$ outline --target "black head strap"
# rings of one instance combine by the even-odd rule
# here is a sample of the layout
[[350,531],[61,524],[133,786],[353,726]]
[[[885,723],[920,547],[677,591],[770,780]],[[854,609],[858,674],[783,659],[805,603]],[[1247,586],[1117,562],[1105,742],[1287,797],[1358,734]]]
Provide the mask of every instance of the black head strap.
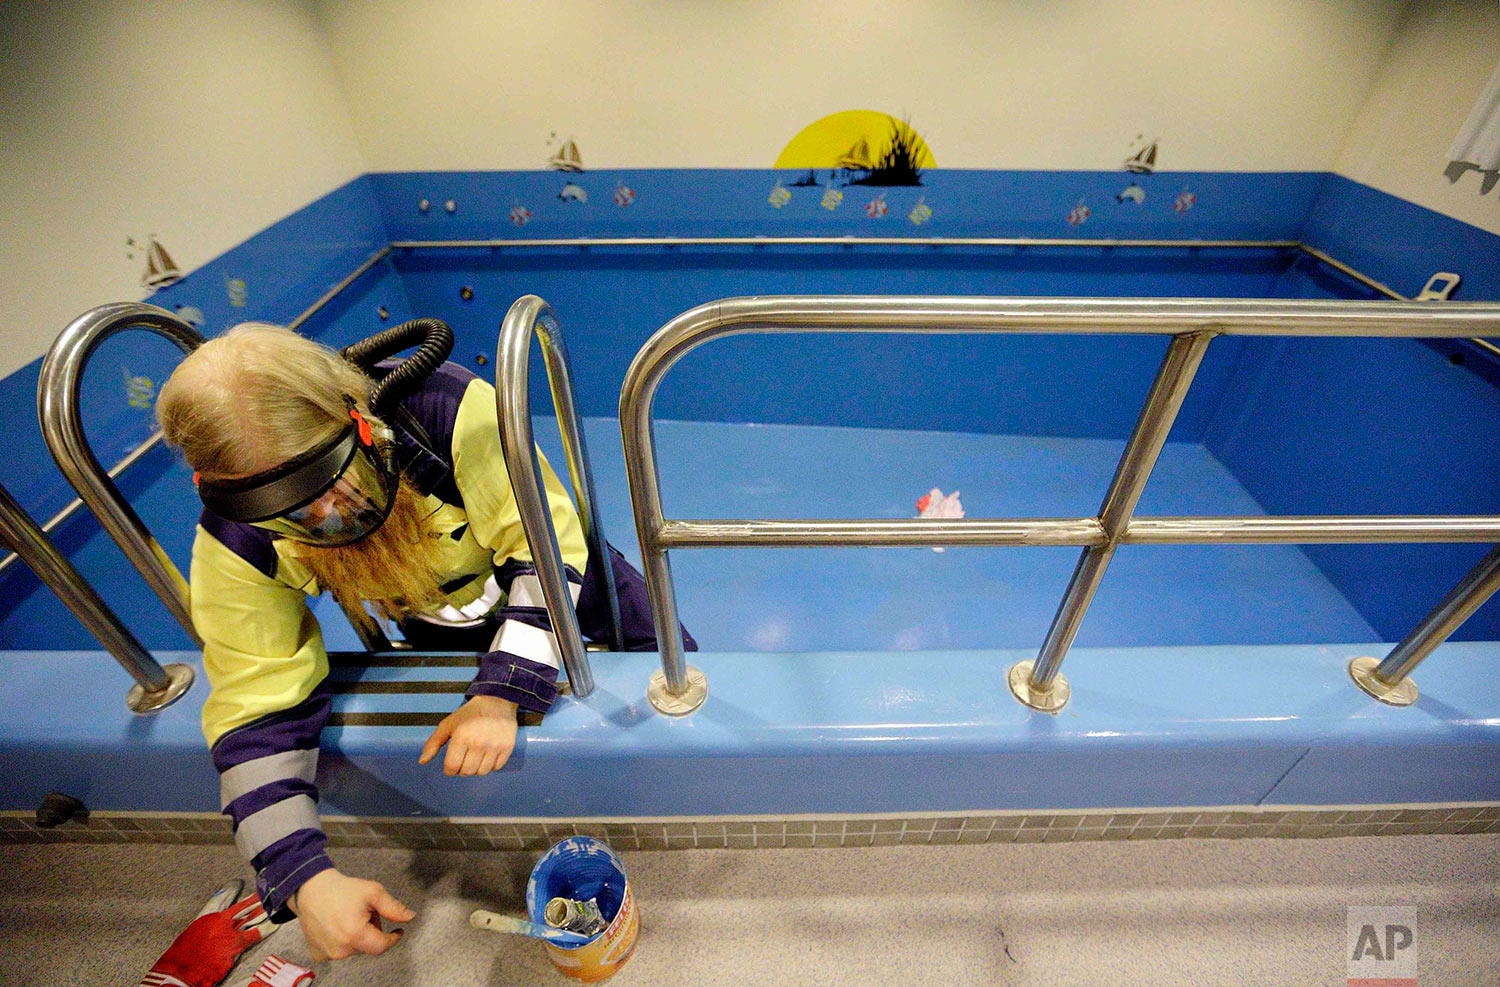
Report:
[[331,486],[348,465],[359,445],[358,428],[352,424],[331,442],[265,472],[248,477],[222,480],[200,479],[198,486],[200,496],[207,508],[227,520],[246,522],[261,521],[280,516],[312,501]]

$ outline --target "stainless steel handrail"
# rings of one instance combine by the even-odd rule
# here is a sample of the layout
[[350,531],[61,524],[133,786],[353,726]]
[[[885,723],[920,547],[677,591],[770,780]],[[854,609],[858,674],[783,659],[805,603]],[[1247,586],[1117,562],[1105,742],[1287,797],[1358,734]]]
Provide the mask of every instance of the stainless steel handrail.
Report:
[[99,343],[127,329],[147,329],[174,343],[186,355],[202,344],[204,338],[190,325],[163,309],[137,302],[122,302],[95,307],[72,321],[55,340],[42,364],[38,388],[38,412],[44,440],[61,472],[194,642],[202,645],[189,613],[187,582],[100,465],[84,435],[78,391],[86,363]]
[[[103,341],[123,331],[143,328],[171,341],[185,354],[193,352],[205,341],[195,328],[161,308],[133,301],[98,306],[71,322],[54,342],[43,362],[38,388],[38,412],[44,440],[63,475],[197,646],[203,644],[191,620],[187,582],[97,461],[84,433],[79,400],[80,381],[90,356]],[[345,613],[368,651],[387,651],[392,647],[385,634],[368,614],[345,608]]]
[[840,236],[745,236],[694,237],[663,236],[655,237],[529,238],[499,238],[460,240],[401,240],[390,243],[394,249],[469,249],[546,248],[728,246],[850,246],[1062,248],[1140,248],[1151,249],[1206,248],[1297,249],[1302,245],[1296,240],[1238,240],[1210,239],[959,237],[904,236],[896,237]]
[[[1230,248],[1299,250],[1392,299],[1407,301],[1407,297],[1321,250],[1297,240],[1236,240],[1143,238],[936,237],[911,236],[889,237],[823,236],[667,237],[524,238],[505,239],[499,238],[443,241],[425,240],[392,241],[393,249],[460,249],[613,248],[711,246],[835,246],[962,247],[1036,249],[1066,248],[1111,249],[1219,249]],[[1500,357],[1500,347],[1483,338],[1473,337],[1465,341],[1495,357]]]
[[[860,547],[849,542],[852,535],[878,534],[880,546],[1098,546],[1108,540],[1098,518],[966,519],[960,520],[875,518],[839,520],[664,520],[656,541],[666,548],[717,547]],[[1500,516],[1430,516],[1417,518],[1400,516],[1150,517],[1134,516],[1118,540],[1123,544],[1339,544],[1421,542],[1438,543],[1500,543]]]
[[[287,323],[288,328],[296,330],[330,302],[339,294],[391,252],[391,245],[380,248],[300,313]],[[162,441],[162,433],[157,429],[108,470],[107,475],[111,480],[116,479],[127,469],[142,458]],[[74,498],[40,527],[42,531],[49,534],[75,514],[83,505],[82,498]],[[16,561],[18,556],[13,553],[0,558],[0,573]]]
[[[393,250],[438,249],[566,248],[570,249],[705,246],[835,246],[839,247],[888,246],[940,248],[944,247],[1104,249],[1131,248],[1158,249],[1220,249],[1227,248],[1299,250],[1395,300],[1407,300],[1405,296],[1321,250],[1295,240],[1213,240],[1107,238],[845,237],[660,237],[490,239],[441,241],[431,240],[397,240],[380,249],[287,325],[294,330]],[[109,476],[115,478],[161,440],[157,432],[110,469]],[[77,498],[41,526],[49,534],[83,505]],[[1483,338],[1470,338],[1465,341],[1499,358],[1500,348]],[[17,559],[13,553],[0,558],[0,573]]]
[[25,512],[4,487],[0,485],[0,539],[13,550],[62,601],[136,682],[127,695],[127,707],[137,714],[154,713],[170,705],[189,689],[195,679],[191,666],[174,663],[163,668],[126,627],[70,562],[47,538],[35,521]]
[[[632,503],[663,663],[647,692],[660,710],[676,714],[691,712],[707,695],[703,673],[686,666],[668,549],[725,545],[992,545],[1075,544],[1086,546],[1036,662],[1020,662],[1007,675],[1016,698],[1033,708],[1054,712],[1067,703],[1068,685],[1059,668],[1116,547],[1126,543],[1340,543],[1434,541],[1494,541],[1500,534],[1500,517],[1391,516],[1132,518],[1134,508],[1210,340],[1217,335],[1459,338],[1500,332],[1500,304],[1162,299],[979,298],[790,296],[729,299],[697,307],[671,320],[643,346],[626,374],[619,410]],[[841,521],[732,520],[688,521],[663,517],[652,413],[656,389],[668,370],[689,351],[715,338],[740,334],[803,332],[1154,334],[1173,336],[1097,518]],[[1377,687],[1360,686],[1388,703],[1400,704],[1404,696],[1388,694],[1404,682],[1413,701],[1416,693],[1407,675],[1500,585],[1499,549],[1488,556],[1383,664],[1362,657],[1351,662],[1350,675],[1360,682],[1359,663],[1368,661]]]
[[[1369,276],[1323,251],[1303,243],[1297,243],[1298,249],[1319,261],[1337,270],[1393,300],[1411,300],[1383,283]],[[1473,336],[1465,341],[1494,357],[1500,358],[1500,347],[1486,339]]]
[[1061,666],[1134,511],[1215,331],[1206,329],[1173,336],[1099,511],[1099,520],[1105,536],[1104,544],[1087,547],[1081,554],[1035,662],[1020,662],[1008,672],[1009,685],[1021,701],[1037,709],[1055,711],[1067,703],[1070,687],[1060,674]]
[[533,334],[540,342],[588,552],[588,564],[602,579],[610,621],[611,646],[617,651],[624,651],[618,600],[609,551],[598,512],[598,503],[585,437],[576,409],[571,372],[561,327],[547,303],[536,295],[525,295],[516,301],[505,316],[496,346],[496,403],[505,465],[574,696],[586,697],[593,691],[594,683],[554,528],[533,433],[529,397],[529,352]]

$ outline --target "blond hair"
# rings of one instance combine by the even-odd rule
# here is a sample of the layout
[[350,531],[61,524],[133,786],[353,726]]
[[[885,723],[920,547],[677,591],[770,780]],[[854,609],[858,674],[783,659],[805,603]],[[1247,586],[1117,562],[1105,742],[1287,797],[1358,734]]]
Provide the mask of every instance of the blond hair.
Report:
[[348,426],[350,400],[378,431],[386,431],[367,408],[371,380],[335,351],[284,328],[264,323],[244,323],[209,341],[187,356],[161,389],[155,410],[167,442],[181,450],[192,469],[210,477],[245,476],[266,470],[327,442]]
[[[370,423],[381,443],[393,441],[392,433],[367,407],[372,381],[337,352],[280,326],[246,322],[207,342],[186,357],[161,390],[155,410],[167,442],[179,449],[193,470],[216,479],[246,476],[270,469],[331,440],[349,426],[350,400]],[[287,541],[284,550],[309,566],[321,588],[331,591],[347,608],[368,599],[389,617],[426,612],[442,604],[437,546],[423,498],[402,477],[391,516],[377,531],[348,546],[322,547]]]

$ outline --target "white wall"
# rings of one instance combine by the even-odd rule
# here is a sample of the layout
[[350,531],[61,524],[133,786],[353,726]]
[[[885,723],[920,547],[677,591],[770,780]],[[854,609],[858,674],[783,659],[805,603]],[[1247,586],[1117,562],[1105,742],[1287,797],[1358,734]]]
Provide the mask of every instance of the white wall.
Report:
[[0,374],[36,358],[67,319],[97,302],[140,297],[140,259],[125,258],[124,237],[157,233],[184,270],[192,269],[366,170],[529,169],[545,166],[550,133],[577,138],[588,167],[768,167],[796,131],[825,114],[858,107],[909,115],[944,168],[1117,168],[1137,133],[1160,138],[1163,169],[1290,170],[1329,169],[1500,233],[1500,191],[1480,199],[1474,174],[1451,186],[1441,175],[1446,148],[1500,52],[1494,0],[1404,4],[1399,0],[931,0],[862,0],[813,6],[799,0],[102,0],[0,3],[0,208],[7,234],[0,243]]
[[1485,83],[1500,63],[1500,5],[1493,0],[1448,0],[1412,3],[1397,30],[1393,44],[1352,127],[1335,169],[1339,174],[1500,235],[1500,190],[1481,197],[1480,175],[1471,171],[1452,184],[1442,175],[1448,163],[1447,152]]
[[318,0],[367,161],[373,170],[528,169],[546,166],[549,133],[576,137],[587,167],[770,167],[786,142],[814,119],[848,108],[909,115],[943,168],[1117,168],[1137,133],[1162,137],[1160,166],[1166,169],[1329,170],[1398,21],[1399,0],[866,0],[813,4],[800,0]]
[[157,234],[184,272],[198,266],[365,171],[319,21],[308,3],[279,0],[70,0],[54,2],[0,2],[0,209],[6,233],[0,240],[0,374],[8,373],[40,355],[68,320],[95,304],[144,297],[138,278],[145,262],[125,258],[125,237]]

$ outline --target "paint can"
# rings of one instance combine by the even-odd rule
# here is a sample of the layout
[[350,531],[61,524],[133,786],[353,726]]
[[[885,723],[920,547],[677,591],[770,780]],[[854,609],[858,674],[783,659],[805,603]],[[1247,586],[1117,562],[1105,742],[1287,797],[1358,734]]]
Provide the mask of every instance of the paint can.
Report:
[[607,979],[624,966],[634,949],[639,929],[639,916],[628,880],[619,858],[604,842],[589,837],[579,835],[550,847],[533,868],[527,888],[527,908],[531,921],[544,924],[547,904],[558,897],[581,901],[596,900],[607,927],[584,944],[572,947],[543,943],[549,958],[561,973],[587,983],[596,983]]

